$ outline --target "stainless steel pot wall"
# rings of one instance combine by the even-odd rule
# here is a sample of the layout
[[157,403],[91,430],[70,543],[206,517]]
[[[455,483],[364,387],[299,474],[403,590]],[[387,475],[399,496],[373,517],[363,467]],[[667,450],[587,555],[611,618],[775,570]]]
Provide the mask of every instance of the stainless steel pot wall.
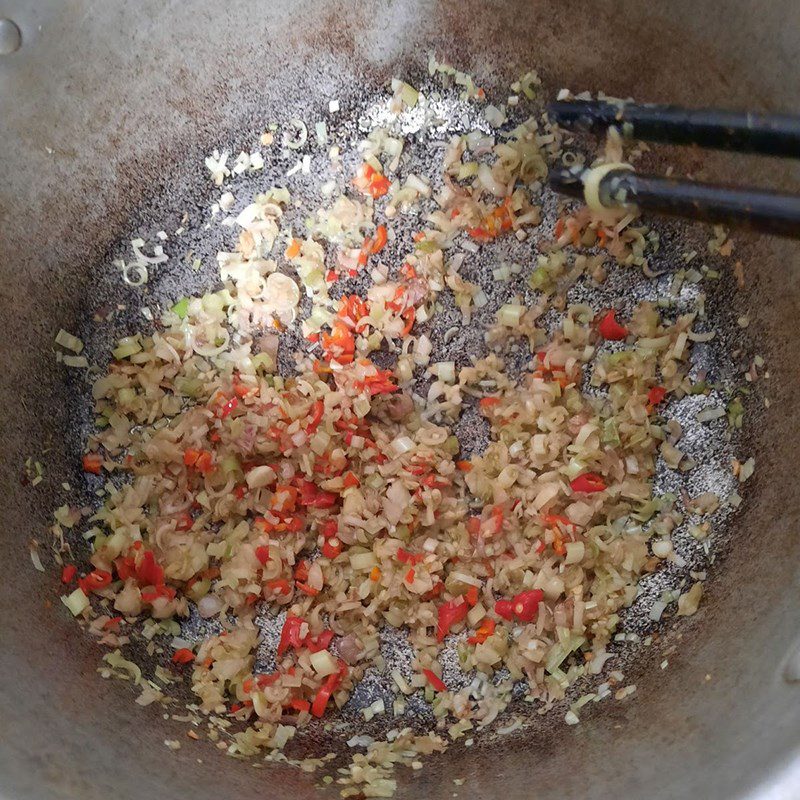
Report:
[[[0,796],[9,800],[71,798],[316,798],[312,778],[282,765],[255,770],[206,746],[185,746],[175,754],[163,745],[183,732],[154,709],[133,706],[129,686],[98,679],[97,653],[58,606],[56,579],[32,571],[27,546],[32,535],[46,541],[47,522],[61,477],[74,474],[72,392],[52,356],[52,339],[59,326],[71,329],[93,287],[87,276],[144,201],[168,178],[173,163],[202,154],[238,125],[266,119],[285,103],[317,108],[342,87],[379,83],[433,50],[477,73],[508,77],[533,64],[551,89],[566,85],[655,101],[775,110],[800,108],[800,6],[795,2],[670,2],[535,0],[524,2],[286,2],[122,0],[60,2],[0,0],[0,17],[13,18],[23,32],[20,50],[0,57],[0,310],[4,331],[0,356],[2,423],[0,477],[6,506],[0,549]],[[800,495],[797,488],[800,280],[797,245],[736,237],[747,272],[746,304],[768,365],[770,403],[752,436],[758,469],[729,553],[719,563],[700,614],[683,625],[667,670],[642,664],[636,701],[598,706],[575,729],[560,725],[522,740],[449,753],[402,781],[398,797],[460,798],[792,798],[800,796],[800,687],[787,681],[800,628],[798,581]],[[761,160],[712,156],[702,161],[710,176],[800,186],[796,169]],[[34,490],[19,485],[25,458],[46,451],[47,479]],[[697,175],[702,160],[686,151],[675,156]]]

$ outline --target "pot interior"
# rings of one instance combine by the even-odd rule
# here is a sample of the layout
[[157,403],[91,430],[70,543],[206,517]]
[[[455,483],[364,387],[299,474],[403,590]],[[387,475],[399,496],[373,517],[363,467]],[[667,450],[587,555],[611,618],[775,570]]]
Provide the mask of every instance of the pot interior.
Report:
[[[4,415],[0,474],[10,504],[0,554],[6,569],[0,588],[2,686],[0,690],[0,790],[8,799],[177,796],[316,797],[315,778],[278,763],[255,769],[185,738],[185,726],[134,705],[130,686],[98,677],[99,648],[80,634],[61,606],[56,573],[33,572],[28,554],[31,537],[48,544],[52,508],[65,501],[61,481],[81,482],[75,466],[86,419],[85,382],[55,363],[53,340],[58,329],[82,330],[93,307],[120,300],[104,279],[115,244],[140,226],[177,227],[183,212],[206,208],[214,198],[201,163],[214,147],[242,142],[275,118],[314,117],[334,96],[354,101],[395,77],[421,72],[431,51],[497,87],[534,66],[551,96],[562,86],[652,102],[790,111],[799,104],[796,62],[800,9],[789,1],[762,7],[744,0],[719,6],[679,1],[662,10],[643,2],[510,2],[505,4],[401,2],[277,2],[256,11],[242,0],[219,4],[198,0],[189,7],[153,2],[92,4],[79,0],[69,3],[5,4],[24,32],[21,51],[0,58],[3,92],[0,131],[6,147],[0,202],[4,233],[0,241],[0,308],[6,327],[0,384]],[[747,284],[736,291],[730,275],[715,296],[720,320],[733,327],[738,316],[749,314],[748,351],[767,360],[769,405],[748,414],[743,443],[758,465],[723,551],[712,567],[700,613],[670,631],[627,674],[638,687],[634,698],[592,706],[576,728],[545,722],[523,737],[452,749],[415,774],[403,772],[397,797],[685,797],[732,798],[787,784],[798,744],[798,689],[782,679],[797,638],[798,499],[792,467],[799,442],[794,387],[798,385],[798,245],[733,233]],[[787,162],[658,147],[648,162],[662,171],[667,162],[696,177],[779,187],[798,186],[798,169]],[[22,486],[20,476],[28,456],[46,464],[45,480],[36,487]],[[134,324],[139,310],[128,294],[122,324]],[[184,742],[176,753],[164,746],[165,738]],[[687,235],[708,239],[708,229],[690,228]],[[211,273],[192,277],[201,292]]]

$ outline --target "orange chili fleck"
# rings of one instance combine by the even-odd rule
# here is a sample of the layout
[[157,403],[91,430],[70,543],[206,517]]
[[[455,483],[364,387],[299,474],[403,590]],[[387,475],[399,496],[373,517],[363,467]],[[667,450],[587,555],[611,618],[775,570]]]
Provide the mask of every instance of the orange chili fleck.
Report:
[[401,337],[404,337],[408,335],[413,327],[415,320],[416,310],[412,305],[401,314],[401,318],[405,320],[405,325],[401,332]]
[[299,240],[295,238],[293,238],[286,249],[285,254],[286,259],[293,259],[300,255],[301,249],[301,244]]
[[83,471],[99,475],[101,472],[103,457],[97,453],[88,453],[83,456],[82,463]]
[[482,622],[479,628],[477,628],[475,634],[469,637],[467,641],[471,644],[482,644],[494,633],[496,626],[495,620],[490,617],[486,617]]
[[388,239],[387,229],[385,225],[379,225],[376,229],[375,237],[371,247],[371,254],[376,254],[386,246]]
[[477,604],[478,600],[478,587],[471,585],[465,595],[466,600],[469,606],[473,607]]

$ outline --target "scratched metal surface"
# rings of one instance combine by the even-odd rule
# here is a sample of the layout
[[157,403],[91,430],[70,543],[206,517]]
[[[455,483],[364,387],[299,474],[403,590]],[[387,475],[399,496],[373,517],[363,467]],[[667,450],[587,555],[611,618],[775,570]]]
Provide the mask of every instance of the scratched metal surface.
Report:
[[[212,285],[212,256],[221,241],[201,223],[215,195],[201,164],[213,146],[239,151],[270,121],[322,118],[330,96],[341,98],[344,120],[365,116],[392,74],[413,74],[431,47],[498,86],[529,65],[540,67],[549,91],[566,84],[657,100],[766,105],[792,102],[789,9],[761,10],[754,30],[748,3],[733,4],[727,29],[709,6],[682,19],[649,16],[643,5],[625,4],[629,25],[618,26],[619,6],[599,2],[590,19],[576,3],[497,7],[484,28],[470,25],[464,4],[391,3],[364,9],[356,5],[278,4],[255,23],[259,34],[249,38],[222,19],[213,3],[195,3],[189,12],[174,5],[70,3],[30,9],[7,2],[1,11],[20,15],[29,49],[0,78],[15,91],[0,124],[22,158],[4,158],[7,176],[0,198],[6,234],[1,244],[2,304],[9,329],[0,387],[6,407],[17,411],[6,423],[2,485],[10,487],[9,522],[14,535],[2,540],[3,556],[19,567],[0,595],[7,643],[0,653],[4,672],[17,678],[1,689],[3,719],[17,731],[0,749],[0,792],[9,797],[140,797],[143,793],[189,791],[196,797],[260,796],[265,776],[194,744],[169,754],[162,742],[181,733],[154,710],[135,709],[128,687],[101,683],[95,673],[99,650],[79,638],[72,623],[38,603],[40,593],[57,600],[58,588],[35,575],[32,593],[26,539],[42,532],[64,476],[77,483],[73,466],[86,419],[85,384],[53,367],[51,338],[60,326],[76,331],[88,313],[113,301],[128,307],[116,320],[122,330],[141,328],[140,292],[122,288],[109,262],[117,244],[138,233],[150,241],[158,230],[174,231],[188,211],[190,237],[205,266],[195,274],[179,264],[184,252],[164,244],[172,262],[153,274],[144,303],[154,305]],[[405,781],[401,796],[451,797],[526,797],[534,784],[544,796],[684,796],[690,790],[709,797],[736,797],[778,774],[791,755],[798,700],[788,687],[763,678],[765,660],[780,669],[797,608],[782,588],[795,581],[797,496],[780,465],[793,457],[798,439],[787,388],[797,383],[796,333],[780,321],[797,318],[795,251],[785,244],[743,241],[741,252],[749,271],[773,269],[769,280],[751,280],[746,297],[734,296],[724,281],[708,299],[710,321],[724,338],[707,348],[702,365],[731,380],[730,352],[738,340],[735,318],[747,308],[775,378],[769,388],[774,407],[746,433],[760,466],[741,518],[717,536],[724,563],[712,565],[705,611],[666,639],[680,645],[668,671],[660,672],[661,647],[629,648],[628,677],[640,687],[637,698],[592,708],[579,729],[565,729],[557,713],[514,741],[450,752],[432,769]],[[689,430],[686,438],[705,459],[694,479],[716,487],[729,447]],[[17,486],[19,466],[32,451],[47,451],[48,479],[32,493]],[[604,289],[626,303],[661,289],[628,273],[613,276]],[[309,777],[271,765],[270,787],[291,797],[313,796]],[[655,577],[625,624],[644,634],[648,604],[673,576]],[[726,162],[689,153],[677,158],[683,169],[698,174],[707,166],[735,172]],[[740,169],[781,183],[791,171],[750,163]],[[89,354],[102,363],[108,342],[93,335]],[[677,544],[693,566],[703,557],[688,539]],[[783,558],[771,559],[751,534],[757,529]],[[242,3],[226,7],[226,21],[252,16]],[[482,319],[464,333],[463,347],[477,346]],[[469,267],[490,290],[481,256]],[[677,406],[669,411],[689,423],[693,410]],[[492,291],[491,309],[502,301],[501,292]],[[464,787],[453,788],[453,777],[467,777]],[[637,41],[624,34],[632,28],[642,31]],[[52,687],[47,702],[41,697],[40,686]],[[670,69],[647,69],[658,60]]]

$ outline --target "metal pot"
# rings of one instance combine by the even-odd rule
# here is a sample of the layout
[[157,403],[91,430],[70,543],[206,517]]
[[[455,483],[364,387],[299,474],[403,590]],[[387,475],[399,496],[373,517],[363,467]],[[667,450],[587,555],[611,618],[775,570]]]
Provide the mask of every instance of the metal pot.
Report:
[[[313,778],[283,765],[254,770],[208,746],[169,751],[163,742],[182,733],[154,707],[136,709],[126,686],[98,679],[96,650],[58,609],[56,578],[32,572],[27,548],[31,536],[46,541],[49,516],[65,477],[73,476],[77,440],[75,392],[52,356],[53,335],[87,314],[87,296],[101,303],[91,272],[140,207],[152,209],[157,187],[171,182],[174,164],[204,155],[226,132],[270,119],[270,107],[316,108],[336,94],[379,83],[435,50],[469,69],[506,78],[531,65],[538,67],[550,91],[566,85],[649,101],[773,110],[797,108],[800,7],[793,1],[652,4],[627,0],[506,2],[289,2],[120,2],[4,0],[0,12],[22,30],[19,50],[0,56],[3,236],[0,240],[0,307],[4,324],[0,377],[3,417],[0,468],[7,512],[0,547],[0,795],[8,800],[69,798],[230,797],[318,797]],[[413,776],[403,776],[398,797],[461,798],[787,798],[800,796],[800,722],[798,613],[799,501],[793,465],[800,443],[795,387],[799,385],[800,272],[795,244],[736,236],[747,277],[746,290],[730,304],[746,307],[769,368],[769,405],[750,427],[757,468],[728,553],[717,562],[701,612],[674,632],[668,670],[658,669],[663,647],[638,667],[636,701],[596,706],[575,729],[556,724],[523,738],[451,751]],[[798,187],[798,169],[781,162],[672,152],[685,169],[756,183]],[[46,479],[34,489],[20,486],[19,473],[28,455],[47,462]],[[199,201],[191,182],[177,188],[169,211]]]

